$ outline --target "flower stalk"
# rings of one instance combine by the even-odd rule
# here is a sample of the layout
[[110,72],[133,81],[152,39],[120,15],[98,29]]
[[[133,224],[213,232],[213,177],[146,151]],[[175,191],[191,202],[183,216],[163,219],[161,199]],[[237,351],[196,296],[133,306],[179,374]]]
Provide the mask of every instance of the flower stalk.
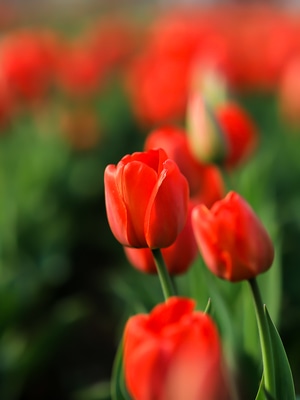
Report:
[[152,252],[157,270],[162,289],[164,296],[165,300],[166,300],[170,297],[176,295],[174,287],[167,269],[160,249],[151,249]]

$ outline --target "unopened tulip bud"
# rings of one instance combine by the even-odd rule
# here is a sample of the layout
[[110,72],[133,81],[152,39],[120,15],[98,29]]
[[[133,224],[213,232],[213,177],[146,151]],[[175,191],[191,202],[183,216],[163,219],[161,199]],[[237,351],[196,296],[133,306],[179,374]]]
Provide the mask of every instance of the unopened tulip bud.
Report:
[[224,135],[221,130],[213,111],[205,100],[198,92],[195,92],[190,95],[187,108],[187,128],[189,139],[189,143],[191,150],[196,158],[203,163],[222,163],[226,157],[227,151],[227,144],[224,139]]
[[274,248],[270,238],[266,230],[250,206],[241,196],[234,192],[229,192],[225,198],[215,203],[211,209],[209,209],[203,205],[196,206],[193,210],[192,215],[192,222],[197,243],[200,251],[207,266],[213,273],[221,278],[234,282],[251,279],[266,271],[271,267],[274,256]]

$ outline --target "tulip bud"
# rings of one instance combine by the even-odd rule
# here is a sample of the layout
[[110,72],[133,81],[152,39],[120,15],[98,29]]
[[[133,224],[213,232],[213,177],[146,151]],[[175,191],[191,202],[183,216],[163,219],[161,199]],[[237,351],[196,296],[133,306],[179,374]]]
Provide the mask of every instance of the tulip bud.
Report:
[[174,161],[169,159],[163,149],[147,151],[124,156],[117,165],[108,165],[105,170],[104,177],[106,210],[109,224],[112,231],[117,240],[124,246],[143,248],[148,247],[152,249],[167,247],[173,243],[183,228],[187,217],[189,194],[188,182],[182,174]]
[[208,103],[214,108],[228,100],[229,96],[228,83],[228,79],[226,75],[219,66],[214,64],[211,60],[207,59],[204,60],[200,59],[195,61],[192,67],[191,76],[191,90],[200,92],[205,98]]
[[258,136],[253,122],[247,113],[239,105],[232,102],[228,102],[216,108],[216,116],[225,138],[227,142],[227,153],[224,162],[225,167],[229,169],[235,167],[250,156],[256,147]]
[[273,262],[274,254],[274,249],[270,237],[262,224],[248,203],[240,196],[236,192],[231,192],[223,199],[216,202],[210,210],[203,205],[196,206],[193,210],[192,215],[192,221],[194,232],[199,249],[207,266],[213,273],[221,278],[234,282],[251,279],[268,270]]
[[190,147],[197,159],[205,163],[216,163],[224,166],[230,168],[237,166],[240,162],[246,159],[253,151],[257,142],[257,135],[255,126],[248,114],[238,105],[229,101],[222,104],[218,104],[214,110],[210,109],[208,105],[198,93],[193,93],[190,98],[187,111],[187,121]]
[[126,324],[124,335],[124,371],[127,388],[133,400],[227,400],[231,399],[229,387],[223,361],[220,340],[217,330],[212,320],[207,314],[194,310],[195,305],[193,300],[175,297],[171,297],[165,303],[157,305],[148,316],[142,314],[131,317]]
[[195,92],[190,95],[187,108],[187,130],[189,138],[189,144],[192,152],[198,160],[204,163],[222,163],[226,156],[228,150],[226,141],[214,114],[209,105],[199,93]]

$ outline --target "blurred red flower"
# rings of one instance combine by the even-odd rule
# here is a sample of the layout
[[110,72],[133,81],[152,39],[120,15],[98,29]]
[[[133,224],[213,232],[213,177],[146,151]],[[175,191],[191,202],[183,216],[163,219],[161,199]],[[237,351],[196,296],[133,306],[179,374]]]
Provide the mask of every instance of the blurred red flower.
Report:
[[182,298],[172,297],[162,304],[156,306],[149,315],[142,314],[131,317],[126,324],[124,335],[124,368],[126,384],[130,394],[134,400],[230,400],[229,388],[225,375],[225,371],[222,359],[220,339],[215,325],[209,316],[199,311],[194,311],[195,305],[193,300]]
[[14,96],[18,99],[27,101],[40,100],[45,94],[52,82],[54,63],[56,51],[56,39],[54,33],[43,31],[37,32],[28,30],[24,30],[5,35],[0,43],[0,56],[1,72]]
[[102,83],[103,71],[102,66],[100,66],[96,56],[89,45],[83,40],[75,40],[72,42],[61,43],[57,59],[56,70],[56,78],[58,86],[69,95],[82,97],[83,96],[88,96],[96,93],[99,88],[101,81]]
[[210,210],[203,205],[196,206],[193,210],[192,215],[192,221],[194,232],[200,251],[207,266],[214,274],[224,279],[234,282],[253,278],[259,274],[264,272],[270,268],[274,257],[274,249],[270,238],[266,230],[248,203],[240,196],[236,192],[231,192],[223,199],[216,202]]
[[224,192],[224,184],[220,172],[215,166],[209,165],[205,165],[197,160],[192,153],[189,146],[186,133],[183,129],[172,126],[168,126],[156,129],[149,134],[145,141],[144,148],[146,150],[157,148],[163,148],[166,152],[169,158],[175,161],[183,175],[187,178],[190,190],[190,197],[196,202],[202,202],[209,207],[217,200],[222,199]]
[[232,101],[226,101],[213,107],[205,101],[200,93],[196,92],[190,94],[187,112],[188,139],[191,150],[197,159],[204,163],[217,163],[230,169],[235,167],[245,160],[251,155],[255,148],[257,143],[258,137],[255,125],[246,111],[240,106]]
[[257,144],[258,137],[255,125],[246,111],[242,107],[235,103],[231,102],[227,102],[216,109],[216,114],[217,120],[225,137],[225,141],[227,146],[227,150],[224,163],[227,168],[232,168],[244,161],[252,154]]

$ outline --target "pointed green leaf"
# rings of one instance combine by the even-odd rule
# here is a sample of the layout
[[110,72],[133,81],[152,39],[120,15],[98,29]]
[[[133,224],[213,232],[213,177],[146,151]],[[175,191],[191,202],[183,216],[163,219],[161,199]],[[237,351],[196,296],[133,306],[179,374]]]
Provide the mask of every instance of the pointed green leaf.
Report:
[[204,312],[205,313],[209,315],[211,315],[212,311],[212,306],[211,299],[209,298],[205,309]]
[[263,376],[262,376],[259,387],[258,392],[256,396],[255,400],[266,400],[266,398],[264,392]]
[[266,307],[265,305],[264,309],[269,328],[271,342],[272,346],[274,362],[275,370],[276,392],[278,400],[291,400],[296,399],[294,386],[293,379],[289,363],[282,341],[278,332],[276,328],[271,319]]
[[256,396],[255,400],[277,400],[273,398],[265,388],[264,385],[264,381],[263,376],[262,376],[259,387],[258,392]]
[[112,400],[131,400],[131,399],[127,391],[125,384],[123,366],[123,341],[121,340],[119,345],[117,351],[114,362],[113,367],[111,383],[111,394]]

